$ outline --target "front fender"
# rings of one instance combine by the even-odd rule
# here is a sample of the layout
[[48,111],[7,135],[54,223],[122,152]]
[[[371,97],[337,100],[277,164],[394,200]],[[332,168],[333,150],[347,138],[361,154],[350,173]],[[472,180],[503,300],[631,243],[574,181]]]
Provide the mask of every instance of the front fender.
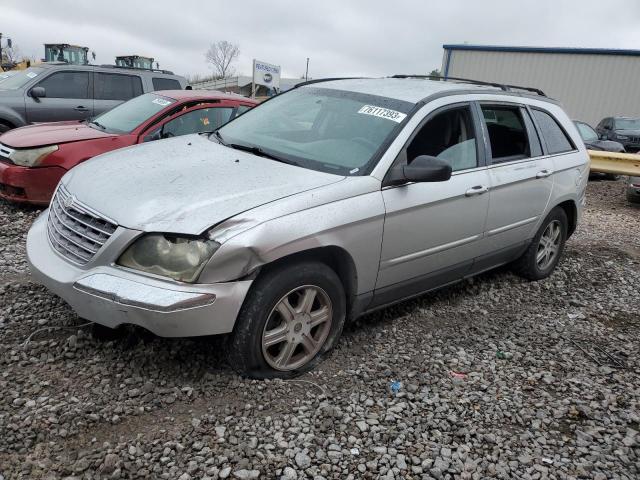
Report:
[[11,124],[15,127],[21,127],[26,125],[27,123],[23,115],[11,108],[6,106],[0,105],[0,122],[7,122]]
[[268,220],[242,232],[226,241],[213,256],[203,271],[199,279],[199,283],[212,283],[230,281],[249,275],[258,268],[284,257],[314,249],[331,246],[344,249],[352,258],[354,262],[358,281],[357,294],[363,293],[373,290],[378,272],[385,211],[381,191],[373,192],[328,203]]

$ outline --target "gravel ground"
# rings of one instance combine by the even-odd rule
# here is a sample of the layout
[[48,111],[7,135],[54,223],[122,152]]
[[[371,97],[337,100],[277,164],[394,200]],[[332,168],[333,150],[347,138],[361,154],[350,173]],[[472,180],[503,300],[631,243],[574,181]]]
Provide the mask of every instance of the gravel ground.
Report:
[[[537,283],[525,282],[503,269],[369,316],[348,326],[334,354],[315,371],[295,381],[253,381],[237,378],[219,356],[220,339],[173,340],[155,338],[137,331],[113,342],[98,342],[63,302],[29,280],[23,247],[27,228],[39,211],[0,204],[0,409],[0,479],[39,478],[296,479],[556,478],[631,479],[640,478],[640,319],[640,209],[625,204],[623,182],[598,182],[588,185],[589,207],[577,233],[569,241],[564,259],[552,277]],[[49,325],[66,327],[39,331],[25,344],[29,335]]]

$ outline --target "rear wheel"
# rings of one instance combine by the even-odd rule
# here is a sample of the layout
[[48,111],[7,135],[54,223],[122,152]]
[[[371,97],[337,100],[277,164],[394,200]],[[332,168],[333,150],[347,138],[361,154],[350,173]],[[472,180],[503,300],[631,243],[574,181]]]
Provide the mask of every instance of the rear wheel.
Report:
[[568,221],[565,211],[559,207],[555,207],[545,219],[539,229],[536,235],[525,252],[514,264],[514,271],[521,276],[530,280],[538,280],[546,278],[553,272],[563,253],[568,229]]
[[341,334],[345,319],[346,307],[344,290],[337,274],[327,265],[317,262],[305,262],[275,268],[261,275],[252,287],[239,314],[234,332],[227,346],[228,356],[232,367],[242,375],[257,378],[291,378],[311,369],[328,354]]

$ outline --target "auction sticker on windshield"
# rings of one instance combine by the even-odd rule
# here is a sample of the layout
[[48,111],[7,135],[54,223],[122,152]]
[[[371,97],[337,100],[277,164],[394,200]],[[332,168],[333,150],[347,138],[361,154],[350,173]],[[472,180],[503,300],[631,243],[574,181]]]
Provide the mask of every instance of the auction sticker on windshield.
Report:
[[167,106],[171,104],[171,102],[167,100],[158,98],[157,98],[152,101],[152,102],[161,106]]
[[400,123],[406,118],[406,114],[394,110],[368,105],[364,105],[357,113],[363,114],[370,115]]

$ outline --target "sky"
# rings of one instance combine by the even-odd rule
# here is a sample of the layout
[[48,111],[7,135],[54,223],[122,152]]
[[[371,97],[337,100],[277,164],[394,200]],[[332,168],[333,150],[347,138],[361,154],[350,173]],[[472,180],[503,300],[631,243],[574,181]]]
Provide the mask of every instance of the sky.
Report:
[[310,57],[309,76],[315,78],[334,76],[382,76],[400,73],[424,74],[442,65],[442,44],[451,43],[571,47],[592,47],[640,49],[640,0],[609,0],[605,3],[587,0],[542,0],[528,1],[502,0],[448,0],[444,1],[416,0],[292,0],[246,1],[210,0],[195,2],[168,0],[139,1],[133,0],[0,0],[0,33],[11,38],[24,55],[40,59],[44,54],[43,43],[68,43],[86,46],[96,53],[96,63],[113,63],[116,55],[136,54],[154,57],[162,68],[184,75],[207,75],[212,73],[203,55],[211,42],[225,40],[239,45],[240,55],[234,66],[237,73],[250,75],[253,58],[282,66],[282,77],[300,78],[305,72],[306,57]]

